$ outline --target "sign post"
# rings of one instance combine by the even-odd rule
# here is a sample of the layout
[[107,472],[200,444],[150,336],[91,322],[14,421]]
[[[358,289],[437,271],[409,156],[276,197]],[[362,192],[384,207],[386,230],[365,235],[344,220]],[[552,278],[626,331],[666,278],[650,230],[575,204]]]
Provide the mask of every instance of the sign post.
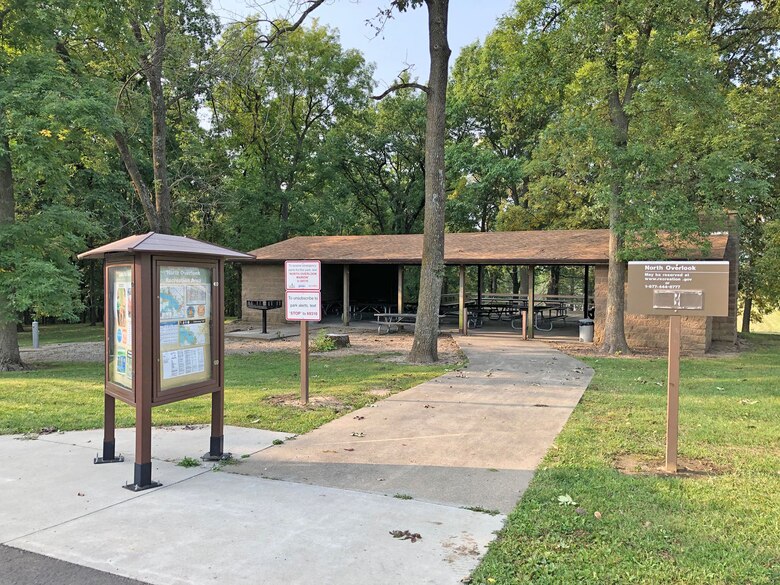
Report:
[[285,272],[286,292],[285,297],[286,317],[287,321],[300,321],[301,355],[300,379],[301,383],[301,404],[307,404],[309,397],[309,364],[308,321],[321,321],[321,265],[320,261],[285,261]]
[[678,448],[680,359],[681,341],[681,316],[728,316],[729,263],[725,261],[699,262],[664,261],[629,262],[628,277],[627,313],[669,316],[668,368],[667,373],[667,435],[665,459],[666,472],[676,473]]

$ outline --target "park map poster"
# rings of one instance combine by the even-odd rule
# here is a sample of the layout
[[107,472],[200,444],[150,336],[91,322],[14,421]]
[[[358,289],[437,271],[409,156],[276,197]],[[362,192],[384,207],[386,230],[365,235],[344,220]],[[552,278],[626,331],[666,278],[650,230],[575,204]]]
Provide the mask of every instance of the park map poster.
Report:
[[109,380],[127,389],[132,389],[133,383],[132,316],[132,270],[130,266],[109,267],[110,312],[109,316],[110,324],[109,349]]
[[211,292],[212,272],[210,268],[171,266],[161,265],[159,269],[159,303],[160,389],[164,390],[209,380],[211,376],[211,336],[212,302]]

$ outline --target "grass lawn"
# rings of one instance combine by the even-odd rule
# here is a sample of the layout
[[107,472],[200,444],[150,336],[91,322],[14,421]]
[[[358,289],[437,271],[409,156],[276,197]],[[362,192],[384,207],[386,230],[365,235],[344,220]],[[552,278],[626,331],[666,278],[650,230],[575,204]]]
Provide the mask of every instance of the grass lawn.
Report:
[[[769,333],[780,334],[780,309],[764,316],[760,322],[756,322],[755,320],[751,320],[751,331],[754,333]],[[742,320],[740,311],[738,316],[737,323],[738,330],[741,329]]]
[[615,469],[615,461],[628,457],[636,462],[632,469],[641,469],[643,462],[662,462],[665,442],[665,359],[586,359],[596,370],[596,376],[495,543],[472,577],[471,585],[525,583],[770,584],[780,583],[780,336],[749,335],[751,350],[737,357],[684,359],[681,370],[680,449],[681,464],[693,459],[715,472],[674,478],[650,473],[625,474]]
[[[39,329],[39,340],[41,345],[47,344],[60,343],[104,341],[104,329],[102,323],[92,327],[88,324],[76,323],[72,324],[40,325]],[[25,325],[25,331],[18,334],[20,347],[32,347],[32,327],[29,325]]]
[[[310,364],[310,406],[304,408],[291,403],[299,394],[299,354],[290,352],[226,356],[226,424],[294,433],[306,432],[336,418],[348,410],[364,406],[378,399],[372,390],[401,391],[445,372],[444,366],[414,366],[391,363],[374,356],[312,357]],[[68,430],[98,428],[102,426],[103,382],[103,365],[96,363],[60,363],[22,372],[0,372],[0,434],[37,432],[46,427]],[[206,396],[153,408],[154,425],[170,425],[208,423],[210,419],[210,397]],[[133,426],[134,410],[117,400],[117,426]],[[328,403],[316,404],[315,399],[328,396]]]

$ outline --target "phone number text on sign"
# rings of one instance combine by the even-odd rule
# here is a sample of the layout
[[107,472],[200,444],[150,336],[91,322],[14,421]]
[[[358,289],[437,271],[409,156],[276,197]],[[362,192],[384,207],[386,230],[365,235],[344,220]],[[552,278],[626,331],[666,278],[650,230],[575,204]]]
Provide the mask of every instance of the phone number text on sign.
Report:
[[286,319],[289,321],[317,321],[321,320],[321,295],[319,291],[286,291]]

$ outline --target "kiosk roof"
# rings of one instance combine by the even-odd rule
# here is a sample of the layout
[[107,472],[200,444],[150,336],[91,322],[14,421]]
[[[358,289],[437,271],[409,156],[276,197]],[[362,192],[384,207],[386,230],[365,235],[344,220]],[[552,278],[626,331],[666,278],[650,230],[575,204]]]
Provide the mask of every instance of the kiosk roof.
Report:
[[186,237],[149,232],[149,233],[130,236],[83,253],[78,255],[78,259],[88,259],[101,258],[110,253],[162,253],[196,255],[224,258],[228,260],[252,260],[252,256],[223,247]]

